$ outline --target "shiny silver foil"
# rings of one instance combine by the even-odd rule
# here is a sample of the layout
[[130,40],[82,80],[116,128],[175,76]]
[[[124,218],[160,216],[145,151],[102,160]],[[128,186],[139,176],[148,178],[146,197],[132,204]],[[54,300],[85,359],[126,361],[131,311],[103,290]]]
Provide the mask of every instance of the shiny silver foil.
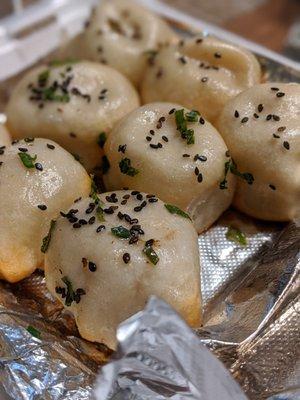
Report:
[[[202,268],[203,326],[196,330],[197,338],[168,307],[155,300],[151,302],[145,312],[137,315],[122,325],[119,330],[120,350],[116,359],[103,370],[97,390],[112,390],[110,398],[115,399],[211,399],[226,400],[226,390],[239,390],[228,378],[219,365],[203,349],[202,344],[209,348],[224,364],[238,382],[250,400],[300,400],[300,327],[299,277],[300,263],[300,224],[292,223],[288,225],[265,223],[247,217],[229,209],[216,224],[199,237],[200,260]],[[0,400],[36,400],[93,399],[93,391],[98,370],[110,359],[112,352],[103,345],[88,342],[80,338],[73,318],[47,291],[42,272],[37,271],[31,277],[14,285],[0,283]],[[300,72],[261,57],[259,59],[265,70],[265,81],[300,81]],[[237,228],[246,235],[248,245],[244,246],[225,238],[229,227]],[[14,78],[1,85],[0,104],[4,108],[9,93],[18,78]],[[156,321],[152,333],[135,335],[150,315]],[[205,378],[210,370],[202,367],[209,364],[219,379],[210,380]],[[213,391],[225,379],[224,394],[216,396]],[[40,334],[38,339],[28,331],[28,326],[33,326]],[[178,24],[172,25],[186,35],[188,29]],[[241,394],[229,398],[233,400],[246,398]]]
[[119,326],[117,334],[119,345],[117,353],[112,361],[103,368],[97,382],[95,393],[97,400],[121,399],[151,400],[170,399],[213,400],[217,399],[228,400],[248,400],[239,387],[221,363],[200,342],[195,334],[178,315],[173,309],[161,300],[152,297],[144,310],[130,318]]
[[[294,400],[299,398],[300,303],[299,297],[300,243],[300,225],[293,223],[286,226],[259,222],[229,209],[213,227],[199,237],[200,260],[202,267],[202,285],[204,313],[204,326],[196,330],[198,340],[168,306],[153,300],[144,313],[139,313],[120,327],[118,338],[121,344],[119,358],[103,371],[105,387],[112,389],[111,399],[146,399],[181,398],[210,399],[210,380],[203,380],[203,361],[215,363],[202,349],[201,343],[213,351],[232,373],[250,399]],[[92,399],[97,370],[108,361],[112,352],[103,345],[90,343],[80,338],[73,319],[47,291],[42,272],[37,272],[29,278],[15,285],[2,284],[0,294],[0,399],[56,399]],[[233,226],[239,229],[246,235],[247,245],[243,246],[226,238],[227,229]],[[142,327],[149,312],[155,323],[152,333],[137,335],[137,326]],[[27,331],[29,325],[34,326],[41,334],[39,339]],[[153,365],[154,358],[158,363],[154,378],[148,364]],[[160,362],[169,367],[167,376]],[[132,391],[137,397],[124,397]],[[195,358],[196,348],[200,355]],[[153,393],[149,394],[149,384]],[[143,354],[143,361],[138,357]]]

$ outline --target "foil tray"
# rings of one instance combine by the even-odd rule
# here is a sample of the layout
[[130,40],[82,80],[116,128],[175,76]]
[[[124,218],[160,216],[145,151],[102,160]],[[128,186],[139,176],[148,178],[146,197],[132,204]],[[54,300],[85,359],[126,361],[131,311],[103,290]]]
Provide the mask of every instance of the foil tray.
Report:
[[[241,385],[250,399],[300,399],[300,371],[300,304],[299,297],[300,245],[300,223],[278,224],[257,221],[230,209],[207,231],[199,236],[199,240],[204,316],[204,325],[196,330],[199,340],[214,352]],[[73,317],[47,292],[43,271],[36,271],[32,276],[16,284],[0,283],[0,399],[30,399],[56,400],[69,399],[80,400],[91,399],[97,372],[109,359],[113,352],[104,345],[88,342],[80,338]],[[269,81],[286,82],[300,82],[300,72],[270,59],[259,56],[259,60],[264,70],[264,79]],[[225,238],[228,228],[233,226],[241,230],[247,237],[247,246],[242,246]],[[0,107],[4,107],[10,92],[20,75],[1,84]],[[169,21],[174,28],[185,36],[191,34],[191,30],[186,26],[174,21]],[[40,333],[39,339],[28,332],[28,326],[34,326]],[[55,54],[51,54],[47,59],[55,58]]]

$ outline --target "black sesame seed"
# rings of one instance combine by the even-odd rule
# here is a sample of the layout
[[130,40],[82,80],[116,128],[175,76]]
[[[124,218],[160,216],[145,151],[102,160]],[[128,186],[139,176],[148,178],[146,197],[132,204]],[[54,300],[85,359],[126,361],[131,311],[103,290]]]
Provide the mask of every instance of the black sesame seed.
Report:
[[180,56],[182,57],[179,57],[179,61],[183,64],[186,64],[187,62],[184,56]]
[[146,136],[146,140],[149,141],[153,140],[152,139],[152,137],[150,136]]
[[125,144],[123,145],[119,145],[118,150],[118,152],[122,152],[124,154],[126,150],[127,145]]
[[277,94],[276,92],[276,96],[279,98],[285,96],[285,93],[281,92],[278,92]]
[[107,208],[102,210],[107,214],[113,214],[114,212],[114,208],[112,207]]
[[194,171],[195,175],[198,176],[200,172],[198,167],[196,167]]
[[28,152],[28,149],[26,148],[19,148],[17,149],[21,152]]
[[202,80],[200,81],[204,83],[208,81],[208,77],[204,77],[201,79]]
[[139,206],[135,207],[134,206],[134,210],[135,212],[139,212],[143,209]]
[[190,154],[183,154],[182,156],[185,158],[190,157]]
[[241,123],[245,123],[250,119],[248,117],[244,117],[243,119],[242,117]]
[[137,243],[138,239],[139,240],[138,236],[132,236],[129,241],[129,244],[133,244]]
[[288,141],[284,141],[283,144],[284,148],[288,150],[290,149],[290,145]]
[[282,132],[286,130],[286,127],[284,126],[282,126],[277,129],[278,132]]
[[124,253],[122,258],[123,258],[124,263],[127,264],[130,262],[130,254],[128,253]]
[[259,118],[259,115],[256,113],[255,114],[254,112],[253,117],[257,119]]
[[146,241],[145,245],[148,247],[151,246],[149,247],[153,246],[154,242],[154,239],[149,239],[151,240]]
[[220,58],[223,56],[218,52],[217,51],[214,55],[215,58]]
[[55,146],[51,144],[47,143],[47,147],[52,150],[55,149]]
[[275,87],[271,87],[271,90],[274,91],[279,91],[279,88]]
[[201,156],[198,156],[198,159],[202,162],[206,162],[207,161],[207,157],[203,155],[199,155]]
[[40,171],[43,171],[43,167],[41,163],[35,163],[35,168]]
[[150,203],[154,203],[158,201],[158,199],[156,198],[151,198],[147,201]]
[[276,190],[276,188],[273,184],[269,184],[269,186],[272,190]]
[[204,118],[200,117],[199,122],[202,126],[203,124],[204,126],[205,122]]
[[263,104],[259,104],[258,107],[258,112],[262,112],[264,107],[263,108]]
[[126,205],[127,204],[127,200],[122,200],[120,204],[122,205]]
[[153,135],[155,134],[154,130],[150,130],[149,132],[152,136]]
[[82,225],[87,225],[87,221],[84,219],[79,219],[79,221],[78,222]]
[[172,108],[169,112],[170,115],[174,113],[175,112],[175,108]]
[[236,109],[234,113],[235,118],[239,118],[239,113]]
[[280,117],[276,115],[273,115],[273,120],[278,121],[280,121]]
[[275,138],[280,138],[280,136],[274,133],[273,136]]
[[166,136],[162,136],[162,140],[165,140],[163,141],[168,142],[168,138]]
[[143,195],[140,193],[136,196],[137,200],[143,200]]
[[92,213],[95,208],[95,204],[93,203],[91,203],[88,208],[87,208],[85,212],[87,213],[85,214],[89,214]]
[[89,260],[88,267],[91,272],[95,272],[97,269],[97,268],[96,264],[90,261]]
[[41,204],[37,206],[40,210],[44,211],[47,210],[47,206],[43,204]]
[[197,38],[196,41],[197,45],[198,44],[203,42],[203,39],[201,38]]
[[[141,192],[135,190],[131,192],[131,195],[135,196]],[[125,196],[124,197],[125,199]],[[128,196],[128,198],[129,198],[129,197]]]
[[80,228],[81,228],[81,224],[77,222],[73,224],[73,228],[76,228],[74,229],[78,228],[77,229]]
[[88,224],[93,225],[91,224],[95,223],[95,216],[93,216],[88,220]]
[[272,119],[272,115],[270,114],[268,114],[266,118],[267,122],[268,121]]
[[96,232],[98,233],[104,230],[105,230],[105,226],[103,225],[101,225],[97,227]]
[[61,294],[62,293],[62,289],[64,288],[59,287],[55,287],[55,291],[57,294]]
[[197,178],[197,179],[200,184],[203,180],[203,175],[200,173]]

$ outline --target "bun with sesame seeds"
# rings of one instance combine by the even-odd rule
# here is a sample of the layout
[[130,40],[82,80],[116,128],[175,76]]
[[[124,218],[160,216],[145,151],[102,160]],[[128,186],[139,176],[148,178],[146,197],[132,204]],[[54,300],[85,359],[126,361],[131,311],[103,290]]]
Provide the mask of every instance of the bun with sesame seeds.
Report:
[[215,128],[195,111],[189,111],[181,106],[171,103],[151,103],[136,109],[120,122],[109,137],[104,148],[110,167],[104,177],[105,186],[109,190],[115,190],[125,187],[153,193],[166,202],[178,206],[191,216],[199,233],[208,228],[229,207],[233,196],[235,179],[233,175],[225,173],[225,166],[229,159],[226,146],[221,136]]
[[49,236],[49,229],[50,221],[56,218],[60,211],[65,210],[76,198],[88,196],[92,182],[82,166],[67,152],[51,140],[26,138],[0,151],[0,247],[0,278],[10,282],[16,282],[28,276],[37,268],[43,267],[43,253],[46,249]]
[[93,12],[90,20],[87,24],[85,32],[81,41],[83,52],[83,56],[89,59],[110,65],[115,68],[127,77],[134,85],[138,86],[141,81],[147,62],[149,56],[160,47],[177,41],[177,37],[167,23],[140,5],[133,1],[123,0],[108,0],[102,2]]
[[[200,274],[197,234],[188,216],[177,209],[169,208],[155,196],[128,190],[99,194],[94,193],[91,198],[85,198],[65,214],[58,218],[45,259],[45,271],[47,287],[74,315],[81,335],[85,339],[104,343],[115,350],[116,344],[115,332],[119,323],[142,309],[150,296],[155,295],[169,303],[192,327],[200,326],[201,318]],[[78,222],[74,223],[74,216]]]
[[236,194],[234,200],[234,205],[240,210],[254,217],[266,220],[277,221],[288,221],[300,217],[300,85],[296,83],[266,83],[252,87],[242,93],[228,103],[221,114],[217,124],[218,128],[231,152],[232,157],[242,171],[246,171],[252,175],[253,181],[250,185],[244,180],[238,178]]
[[260,82],[261,76],[260,66],[256,58],[248,51],[231,44],[223,42],[213,37],[198,37],[180,41],[177,45],[169,46],[160,50],[147,68],[141,89],[142,101],[146,103],[157,101],[166,101],[179,103],[188,108],[199,110],[210,122],[214,122],[224,106],[228,101],[244,90]]
[[91,171],[101,163],[102,147],[106,136],[120,119],[139,105],[139,99],[136,91],[129,81],[117,71],[107,66],[91,62],[84,61],[82,62],[54,62],[49,66],[40,66],[31,70],[22,78],[13,91],[7,107],[8,127],[13,137],[19,139],[25,137],[44,137],[54,140],[71,153],[76,155],[87,169]]

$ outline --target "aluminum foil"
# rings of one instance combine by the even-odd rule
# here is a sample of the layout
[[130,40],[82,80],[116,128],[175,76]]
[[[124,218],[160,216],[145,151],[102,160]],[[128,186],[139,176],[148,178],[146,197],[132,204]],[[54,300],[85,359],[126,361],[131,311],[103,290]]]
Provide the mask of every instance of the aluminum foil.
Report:
[[120,325],[117,334],[119,346],[113,361],[104,367],[98,379],[95,394],[97,400],[121,399],[152,400],[170,399],[211,400],[219,399],[226,400],[248,400],[239,387],[221,363],[200,342],[195,334],[178,315],[173,309],[161,300],[152,297],[144,311],[137,314]]
[[[265,399],[273,396],[272,400],[300,398],[296,388],[299,384],[300,315],[299,303],[300,237],[300,226],[294,223],[287,226],[263,223],[244,216],[230,209],[213,227],[199,237],[200,260],[202,267],[202,287],[204,303],[204,326],[197,330],[199,352],[203,355],[201,343],[213,351],[232,373],[250,399]],[[0,399],[41,399],[45,400],[80,399],[91,399],[97,371],[111,357],[111,351],[103,345],[90,343],[80,338],[73,319],[47,291],[42,272],[38,272],[16,285],[2,284],[0,294]],[[165,345],[163,360],[176,371],[181,370],[176,387],[170,384],[170,376],[165,376],[159,368],[155,373],[162,389],[171,385],[173,390],[187,384],[191,393],[177,398],[202,398],[196,393],[201,389],[195,384],[195,393],[190,386],[193,376],[203,377],[203,362],[201,357],[193,357],[196,346],[187,347],[183,352],[183,341],[197,343],[195,338],[185,326],[182,332],[182,341],[176,343],[174,337],[178,338],[178,324],[183,324],[177,316],[164,306],[153,301],[145,311],[160,315],[162,306],[173,318],[158,317],[157,334],[163,334],[163,327],[168,329],[160,346]],[[150,341],[157,340],[154,333],[136,342],[136,335],[125,334],[125,327],[132,323],[121,326],[119,339],[125,338],[121,348],[124,359],[120,361],[127,371],[128,354],[133,347],[150,359],[163,352]],[[112,364],[109,368],[111,380],[110,385],[122,377],[122,384],[136,390],[140,389],[140,380],[127,380]],[[242,246],[225,238],[228,228],[233,226],[241,230],[247,237],[247,246]],[[144,363],[145,370],[140,366],[131,373],[148,377],[148,364]],[[40,338],[36,338],[26,329],[33,325],[40,333]],[[143,325],[143,313],[132,319]],[[129,362],[140,362],[137,358]],[[173,357],[167,358],[168,352]],[[132,388],[134,381],[137,387]]]

